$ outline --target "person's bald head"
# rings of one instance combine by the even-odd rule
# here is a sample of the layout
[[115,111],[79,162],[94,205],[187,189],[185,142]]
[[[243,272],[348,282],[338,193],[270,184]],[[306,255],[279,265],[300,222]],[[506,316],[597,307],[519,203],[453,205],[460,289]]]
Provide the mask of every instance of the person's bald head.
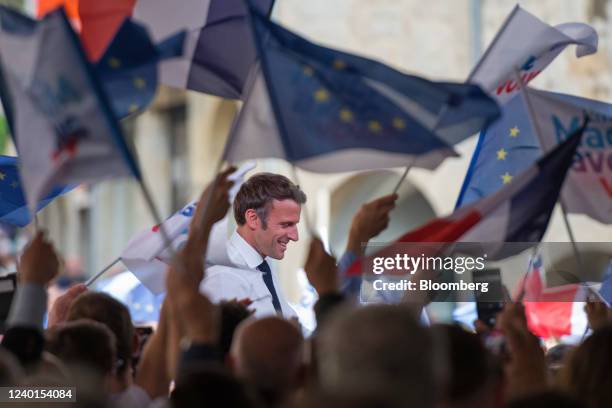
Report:
[[239,325],[235,333],[230,353],[235,375],[256,386],[261,392],[282,395],[298,384],[301,375],[303,364],[303,337],[300,331],[295,325],[284,319],[276,317],[268,317],[256,320],[252,319],[244,321]]

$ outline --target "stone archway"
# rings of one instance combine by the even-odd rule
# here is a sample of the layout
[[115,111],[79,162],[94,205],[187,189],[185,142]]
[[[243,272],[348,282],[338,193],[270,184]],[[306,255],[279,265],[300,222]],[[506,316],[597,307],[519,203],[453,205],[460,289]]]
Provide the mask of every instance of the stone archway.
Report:
[[[331,191],[330,196],[330,214],[329,241],[332,252],[339,256],[343,253],[345,247],[352,218],[362,204],[392,192],[400,177],[397,172],[386,170],[370,171],[351,176]],[[391,214],[391,221],[389,227],[374,240],[377,242],[389,242],[411,229],[423,224],[436,216],[433,208],[426,197],[408,180],[404,180],[399,190],[399,197],[397,205]]]

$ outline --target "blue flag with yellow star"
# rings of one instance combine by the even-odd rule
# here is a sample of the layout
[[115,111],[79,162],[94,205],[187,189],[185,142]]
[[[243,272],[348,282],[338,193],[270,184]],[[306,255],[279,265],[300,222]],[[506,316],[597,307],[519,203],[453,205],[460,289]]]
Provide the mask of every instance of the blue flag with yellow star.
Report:
[[[4,156],[0,156],[0,223],[5,224],[22,227],[30,223],[31,217],[21,185],[19,175],[17,157]],[[36,211],[39,211],[49,204],[54,198],[67,192],[73,189],[75,186],[56,188],[43,199],[38,202]]]
[[225,158],[232,162],[261,157],[278,157],[288,160],[305,169],[320,172],[348,171],[405,166],[410,165],[433,169],[447,157],[455,155],[451,140],[461,140],[478,131],[500,114],[497,104],[476,85],[435,82],[402,73],[379,62],[314,44],[272,22],[255,8],[251,8],[251,22],[260,65],[253,72],[245,103],[235,124]]
[[542,154],[538,139],[532,129],[528,113],[521,95],[517,94],[502,107],[502,114],[501,118],[485,129],[481,133],[464,181],[456,206],[458,208],[476,201],[497,191],[510,182],[517,175],[534,163]]
[[96,70],[109,99],[116,117],[120,119],[132,114],[143,111],[153,100],[157,89],[158,81],[158,65],[160,61],[178,56],[182,54],[185,35],[184,31],[172,35],[158,44],[154,44],[145,28],[127,18],[120,28],[102,57],[95,66]]

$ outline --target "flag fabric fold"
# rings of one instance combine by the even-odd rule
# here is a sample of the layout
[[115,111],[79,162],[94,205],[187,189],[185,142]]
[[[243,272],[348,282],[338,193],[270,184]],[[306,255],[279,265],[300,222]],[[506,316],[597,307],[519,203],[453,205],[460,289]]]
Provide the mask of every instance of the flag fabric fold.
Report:
[[42,21],[36,21],[2,6],[0,10],[0,52],[2,77],[1,96],[19,155],[21,178],[29,208],[33,212],[38,201],[58,186],[98,181],[106,178],[131,175],[140,178],[140,172],[122,135],[121,130],[92,67],[87,62],[78,41],[62,9],[50,13]]
[[[374,257],[385,256],[394,256],[398,249],[394,244],[427,242],[431,243],[474,242],[487,248],[488,259],[501,259],[515,254],[508,252],[509,248],[503,247],[503,243],[510,242],[532,244],[539,242],[546,230],[553,209],[581,138],[584,126],[577,130],[565,141],[520,174],[510,183],[496,193],[457,210],[449,216],[436,219],[402,236],[391,245],[368,257],[355,262],[347,271],[347,275],[352,276],[361,274],[365,264]],[[440,245],[439,252],[446,246]],[[520,248],[510,248],[515,251]]]
[[531,267],[524,279],[519,283],[524,293],[522,300],[529,328],[536,336],[547,339],[552,338],[560,339],[570,335],[579,341],[587,329],[587,320],[583,310],[584,306],[585,295],[583,286],[578,284],[569,284],[553,287],[546,287],[541,257],[538,253],[531,261]]
[[[21,186],[18,168],[18,157],[0,156],[0,223],[19,227],[23,227],[27,225],[31,222],[31,215],[28,209],[24,193]],[[41,210],[57,197],[70,191],[76,186],[70,186],[66,187],[57,187],[48,195],[37,203],[36,208],[37,212]]]
[[566,23],[555,26],[550,26],[520,7],[516,5],[475,67],[468,78],[468,82],[480,85],[482,89],[491,94],[501,105],[517,93],[519,88],[515,70],[519,69],[524,83],[528,83],[536,77],[569,45],[576,45],[576,56],[580,57],[596,53],[598,45],[598,36],[596,31],[589,25],[582,23]]
[[157,44],[153,44],[145,28],[127,18],[120,27],[101,59],[95,65],[97,74],[101,81],[111,103],[116,116],[121,119],[127,116],[144,110],[153,100],[157,89],[158,79],[158,65],[162,61],[182,55],[185,32],[177,33]]
[[[174,87],[202,92],[226,98],[239,99],[242,95],[249,71],[256,58],[256,54],[247,21],[247,9],[246,2],[242,0],[185,0],[178,2],[171,2],[164,0],[138,0],[135,5],[133,12],[134,19],[146,25],[151,32],[156,42],[180,30],[187,30],[185,53],[179,58],[174,58],[163,62],[160,67],[160,75],[162,83]],[[274,4],[274,0],[252,0],[249,3],[268,16]],[[93,2],[98,0],[87,0]]]
[[[476,86],[447,83],[436,83],[414,76],[403,74],[379,62],[316,45],[277,25],[256,10],[251,11],[251,21],[260,61],[252,71],[245,103],[233,128],[225,155],[226,160],[234,162],[252,158],[271,157],[283,158],[307,170],[322,172],[350,171],[412,165],[432,169],[447,157],[457,155],[452,148],[452,141],[467,137],[495,119],[500,114],[497,105]],[[441,112],[446,113],[444,121],[439,121]]]
[[[159,231],[159,226],[154,226],[135,235],[129,242],[120,256],[122,263],[154,294],[165,292],[165,281],[166,271],[171,262],[171,253]],[[164,227],[172,243],[172,247],[176,251],[180,250],[187,240],[189,228],[197,202],[193,201],[164,221]],[[227,236],[227,218],[214,225],[209,237],[207,252],[206,264],[224,265],[231,266],[225,247]]]

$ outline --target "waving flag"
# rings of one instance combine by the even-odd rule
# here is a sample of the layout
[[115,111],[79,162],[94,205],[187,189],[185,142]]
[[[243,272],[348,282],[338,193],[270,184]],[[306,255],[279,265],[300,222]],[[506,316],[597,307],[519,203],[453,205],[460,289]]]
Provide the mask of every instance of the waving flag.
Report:
[[570,284],[554,287],[546,287],[543,277],[545,276],[541,256],[537,255],[532,261],[530,269],[524,280],[518,284],[523,288],[524,294],[522,301],[525,307],[525,312],[530,330],[536,335],[543,338],[562,338],[566,336],[572,336],[579,341],[587,327],[587,320],[584,311],[585,292],[581,284]]
[[[261,61],[260,67],[255,67],[245,104],[233,129],[225,156],[228,161],[235,162],[249,158],[268,157],[284,158],[305,169],[320,172],[335,172],[412,165],[433,169],[446,157],[456,155],[450,144],[442,140],[448,135],[469,135],[497,117],[500,112],[495,103],[476,86],[432,82],[396,71],[378,62],[316,45],[271,22],[254,9],[251,15],[254,35]],[[445,120],[437,125],[439,114],[443,110],[447,113]]]
[[[601,102],[569,95],[541,91],[527,88],[536,115],[533,119],[537,125],[546,151],[550,150],[578,128],[584,112],[588,113],[590,121],[585,131],[583,140],[578,149],[576,159],[569,172],[562,194],[568,210],[573,213],[585,214],[603,223],[612,223],[612,166],[607,165],[608,158],[612,156],[612,142],[606,138],[612,122],[612,105]],[[533,128],[522,95],[517,95],[502,108],[502,118],[481,134],[457,202],[457,207],[464,206],[501,189],[503,185],[533,163],[541,154],[540,142]]]
[[[540,241],[547,228],[550,217],[584,130],[584,125],[564,142],[520,174],[510,183],[494,194],[484,198],[456,211],[448,217],[436,219],[398,238],[397,243],[417,243],[421,242],[438,243],[461,242],[476,242],[486,246],[489,259],[501,258],[515,254],[503,252],[503,243],[509,242],[526,243],[536,243]],[[397,246],[391,245],[374,254],[351,265],[346,274],[352,276],[360,274],[364,265],[374,257],[385,256],[394,256],[398,251]],[[440,244],[440,250],[446,246]]]
[[[207,93],[227,98],[240,99],[250,69],[256,56],[247,21],[247,9],[244,0],[183,0],[177,3],[165,0],[137,0],[133,13],[134,19],[143,23],[148,27],[156,41],[182,29],[188,32],[185,52],[181,58],[170,59],[161,65],[161,78],[163,83],[170,86]],[[251,3],[268,16],[271,11],[274,0],[252,0]],[[87,0],[94,2],[98,0]]]
[[[240,98],[251,66],[255,60],[255,52],[246,18],[246,8],[244,0],[183,0],[177,1],[157,0],[39,0],[37,14],[41,16],[60,5],[64,5],[69,12],[74,25],[80,28],[80,36],[90,61],[98,61],[108,46],[126,17],[132,16],[134,21],[144,24],[150,31],[156,44],[162,41],[166,38],[180,31],[187,31],[185,51],[180,57],[164,60],[161,65],[160,74],[161,82],[170,86],[236,99]],[[271,12],[275,0],[249,0],[268,16]]]
[[519,87],[516,78],[515,70],[519,69],[524,82],[527,83],[536,77],[569,45],[575,44],[577,58],[597,52],[598,36],[596,32],[591,26],[581,23],[565,23],[553,27],[540,20],[520,7],[516,5],[496,35],[494,39],[470,75],[467,81],[479,85],[497,99],[500,104],[504,103],[517,93]]
[[153,44],[146,30],[141,26],[133,22],[128,17],[123,23],[103,56],[96,64],[96,71],[111,102],[116,116],[122,118],[145,109],[152,101],[156,93],[158,81],[158,63],[163,60],[179,56],[182,52],[185,33],[181,32],[174,35],[159,44]]
[[573,96],[539,91],[526,88],[533,107],[534,121],[542,138],[544,151],[548,151],[565,139],[580,126],[580,122],[585,112],[590,118],[589,124],[585,130],[582,142],[578,148],[576,158],[562,192],[563,200],[569,212],[585,214],[603,223],[612,224],[612,104],[587,99]]
[[517,94],[508,102],[502,106],[502,115],[500,119],[483,131],[481,133],[456,204],[457,208],[470,204],[496,192],[505,186],[515,177],[534,163],[543,153],[532,127],[528,113],[521,95]]
[[133,322],[137,325],[149,324],[158,321],[161,308],[165,297],[165,293],[154,294],[135,277],[132,273],[126,271],[114,275],[100,282],[96,290],[106,293],[120,301],[127,307]]
[[[30,223],[31,219],[31,215],[28,209],[21,185],[19,176],[17,158],[8,156],[0,156],[0,223],[21,227]],[[35,211],[39,211],[49,204],[55,197],[71,191],[74,187],[61,187],[55,189],[46,197],[38,202]]]
[[[165,281],[166,271],[171,262],[171,254],[159,232],[159,225],[152,228],[142,231],[130,240],[121,255],[121,260],[128,270],[134,274],[154,295],[165,291]],[[164,224],[175,251],[179,250],[186,242],[188,238],[189,225],[197,202],[194,201],[167,219]],[[224,246],[227,239],[227,218],[214,225],[209,237],[206,264],[211,264],[232,266]]]
[[19,155],[21,177],[29,208],[33,211],[41,198],[47,196],[56,186],[98,181],[106,178],[129,175],[140,178],[140,172],[124,140],[119,127],[98,81],[84,56],[77,39],[62,9],[49,14],[41,21],[36,21],[2,6],[0,10],[0,49],[2,77],[1,96]]

